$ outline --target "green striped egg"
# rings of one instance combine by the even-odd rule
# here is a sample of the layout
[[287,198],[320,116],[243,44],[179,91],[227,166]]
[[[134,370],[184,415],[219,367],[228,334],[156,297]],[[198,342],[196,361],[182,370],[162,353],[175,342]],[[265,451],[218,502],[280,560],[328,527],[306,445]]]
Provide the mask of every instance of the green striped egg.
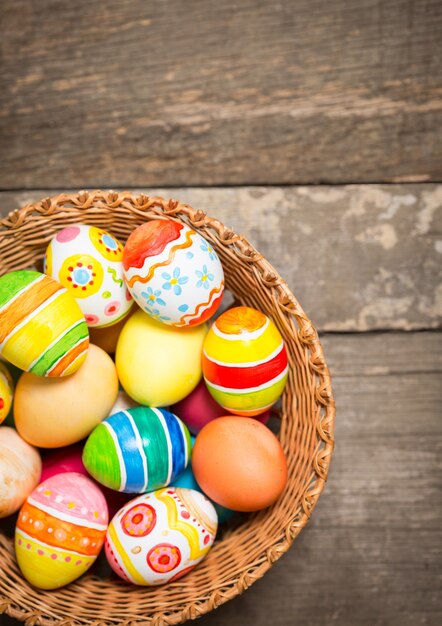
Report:
[[191,455],[191,444],[189,431],[182,421],[168,410],[141,406],[118,412],[107,418],[94,429],[86,441],[83,453],[83,463],[88,472],[100,483],[112,489],[127,493],[143,493],[167,486],[186,468]]
[[18,270],[0,277],[0,354],[8,361],[19,368],[39,376],[60,377],[69,375],[77,371],[86,358],[89,342],[89,334],[85,319],[75,299],[63,286],[53,279],[36,271]]

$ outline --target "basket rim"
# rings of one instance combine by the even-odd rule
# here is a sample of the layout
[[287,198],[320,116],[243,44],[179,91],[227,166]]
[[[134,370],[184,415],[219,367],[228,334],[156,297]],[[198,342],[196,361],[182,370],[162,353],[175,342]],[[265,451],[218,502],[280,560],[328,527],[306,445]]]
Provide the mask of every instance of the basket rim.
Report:
[[[34,214],[49,216],[62,211],[63,206],[69,205],[84,210],[98,204],[111,211],[119,206],[127,206],[140,217],[153,210],[161,217],[176,219],[209,233],[213,231],[223,245],[234,248],[244,261],[253,264],[263,283],[274,291],[278,305],[284,313],[294,317],[299,330],[298,337],[309,353],[309,366],[317,381],[315,392],[316,399],[322,410],[322,416],[316,427],[321,443],[316,452],[312,469],[314,478],[306,485],[301,499],[302,511],[300,516],[292,519],[283,536],[268,549],[262,562],[248,566],[236,580],[224,588],[214,590],[208,597],[196,602],[192,602],[175,613],[173,619],[161,613],[157,613],[130,621],[131,626],[146,624],[146,618],[153,624],[175,624],[201,616],[243,592],[266,573],[277,559],[287,552],[302,529],[308,522],[326,483],[334,446],[334,422],[336,413],[330,375],[317,331],[285,281],[267,259],[243,236],[237,234],[214,217],[209,217],[205,212],[173,199],[167,200],[159,196],[149,196],[143,193],[137,194],[127,191],[82,190],[77,192],[63,193],[43,199],[12,211],[0,221],[0,246],[5,236],[19,228]],[[74,626],[82,626],[88,622],[68,619],[60,621],[36,611],[24,613],[13,599],[0,590],[0,612],[30,624]],[[0,532],[0,543],[6,545],[7,541]]]

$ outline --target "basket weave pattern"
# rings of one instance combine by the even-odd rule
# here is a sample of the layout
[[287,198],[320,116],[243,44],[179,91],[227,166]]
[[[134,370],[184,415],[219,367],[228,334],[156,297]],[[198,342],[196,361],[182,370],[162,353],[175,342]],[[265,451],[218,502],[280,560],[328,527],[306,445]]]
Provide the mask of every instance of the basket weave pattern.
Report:
[[333,431],[335,411],[330,379],[317,332],[284,281],[270,264],[248,241],[202,211],[172,200],[128,193],[94,191],[59,195],[12,212],[0,222],[0,273],[33,266],[42,259],[47,245],[56,232],[68,225],[82,222],[107,229],[124,243],[135,227],[148,220],[166,216],[189,225],[210,241],[220,258],[225,272],[226,284],[239,303],[260,309],[274,320],[285,340],[290,366],[288,381],[282,399],[280,439],[288,460],[289,478],[286,490],[272,507],[248,516],[240,526],[225,533],[198,567],[184,578],[166,586],[151,588],[134,587],[115,579],[104,579],[88,574],[65,588],[49,592],[34,589],[22,578],[15,561],[12,539],[0,533],[0,614],[5,612],[29,625],[98,626],[102,624],[170,626],[198,617],[240,594],[264,574],[280,556],[286,552],[308,520],[326,481],[333,448]]

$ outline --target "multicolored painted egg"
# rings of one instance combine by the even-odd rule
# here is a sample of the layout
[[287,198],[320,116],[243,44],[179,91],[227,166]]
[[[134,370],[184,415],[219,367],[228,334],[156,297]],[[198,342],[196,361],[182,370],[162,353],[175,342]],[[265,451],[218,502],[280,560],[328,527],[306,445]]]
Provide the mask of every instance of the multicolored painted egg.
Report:
[[76,301],[64,287],[50,277],[35,271],[19,270],[0,277],[0,351],[6,360],[23,370],[31,372],[39,376],[56,377],[68,376],[78,370],[85,360],[89,343],[88,329],[81,311]]
[[92,565],[101,549],[107,528],[108,516],[106,501],[100,490],[89,478],[77,473],[64,473],[56,475],[40,484],[27,499],[18,516],[15,535],[15,547],[18,564],[25,578],[36,587],[43,589],[55,589],[67,584],[78,578]]
[[2,426],[0,430],[0,518],[6,517],[14,513],[20,508],[27,497],[40,481],[42,462],[38,451],[23,440],[13,428]]
[[118,392],[118,378],[115,366],[110,356],[98,347],[90,344],[87,357],[82,367],[71,376],[61,379],[40,378],[29,373],[23,373],[16,386],[14,401],[14,413],[15,425],[19,433],[27,442],[39,447],[52,448],[67,446],[83,439],[89,435],[98,423],[107,417],[117,398]]
[[102,228],[80,224],[67,227],[57,233],[48,246],[45,259],[45,273],[59,281],[75,298],[84,314],[87,324],[92,327],[102,327],[114,324],[127,315],[133,303],[132,299],[124,283],[122,263],[123,245],[114,237]]
[[124,580],[140,585],[148,586],[157,585],[177,580],[193,569],[204,557],[212,546],[217,530],[217,517],[214,507],[200,492],[188,489],[168,488],[158,490],[135,498],[122,508],[112,520],[106,533],[105,550],[107,559],[114,571]]
[[83,463],[90,474],[100,483],[115,490],[127,493],[141,493],[154,490],[168,485],[187,466],[191,452],[190,435],[185,425],[175,415],[164,409],[141,407],[136,407],[115,414],[105,420],[95,428],[86,441],[83,454]]
[[14,386],[12,377],[7,367],[4,363],[0,362],[0,424],[5,420],[9,413],[12,405],[13,396],[14,390]]
[[251,417],[264,412],[276,402],[282,393],[288,376],[288,361],[286,351],[282,337],[272,320],[261,312],[248,307],[243,306],[230,309],[224,313],[214,322],[205,339],[202,363],[204,380],[212,396],[219,404],[232,413]]
[[139,309],[129,319],[122,330],[118,341],[115,361],[121,385],[131,397],[141,404],[149,406],[168,406],[182,399],[194,389],[202,377],[201,356],[204,341],[207,331],[207,324],[202,324],[196,327],[177,328],[160,323]]
[[140,307],[157,320],[173,326],[184,326],[201,324],[214,314],[221,301],[224,289],[224,276],[221,263],[210,243],[189,227],[183,224],[169,219],[163,220],[158,219],[147,222],[138,227],[129,237],[123,252],[123,265],[126,282],[132,295]]

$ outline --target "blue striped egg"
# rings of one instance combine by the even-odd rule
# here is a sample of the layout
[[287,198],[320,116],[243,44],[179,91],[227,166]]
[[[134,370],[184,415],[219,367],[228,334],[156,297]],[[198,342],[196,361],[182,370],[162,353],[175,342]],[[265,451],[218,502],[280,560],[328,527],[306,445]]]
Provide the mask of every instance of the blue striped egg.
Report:
[[83,463],[87,470],[99,483],[118,491],[128,493],[143,493],[167,486],[186,468],[191,454],[191,444],[189,430],[178,417],[166,410],[141,406],[118,412],[107,418],[94,429],[88,438],[83,451]]

